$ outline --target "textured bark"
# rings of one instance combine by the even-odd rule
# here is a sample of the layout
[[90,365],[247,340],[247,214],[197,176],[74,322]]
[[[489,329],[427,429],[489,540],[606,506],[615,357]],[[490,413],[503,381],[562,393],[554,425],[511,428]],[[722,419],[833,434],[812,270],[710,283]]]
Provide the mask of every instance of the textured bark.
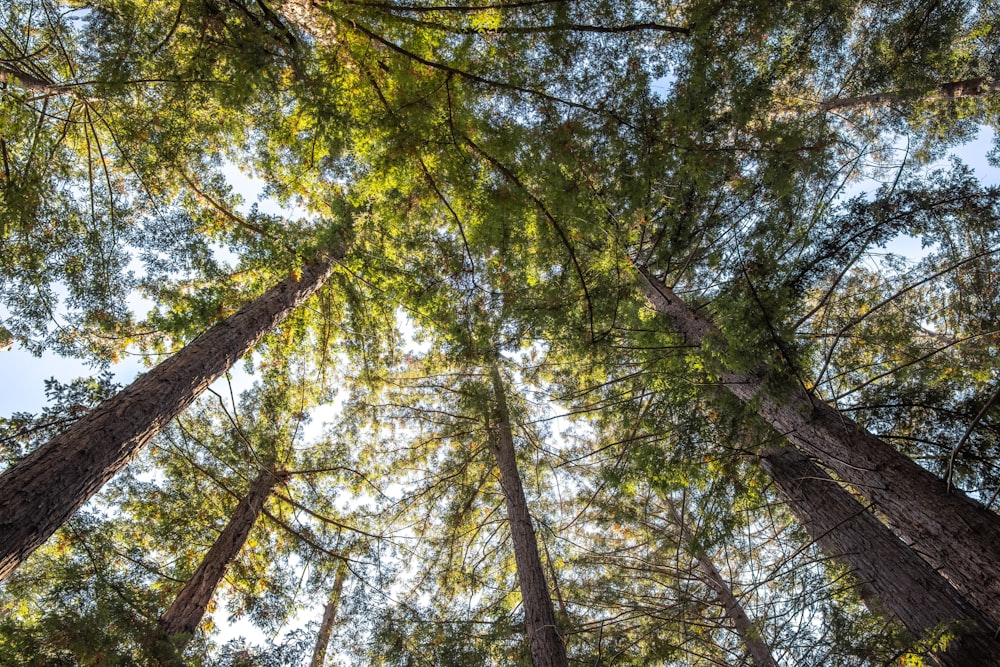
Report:
[[516,567],[533,667],[566,667],[568,663],[565,646],[556,626],[554,608],[545,577],[532,524],[518,470],[509,412],[503,382],[498,368],[494,366],[492,372],[495,408],[494,447],[514,550]]
[[345,560],[341,561],[336,572],[333,588],[325,608],[312,658],[310,667],[323,667],[331,635],[336,619],[343,587],[348,572]]
[[228,566],[236,557],[244,545],[257,518],[261,513],[265,503],[275,485],[287,479],[288,474],[262,470],[252,485],[248,493],[239,503],[230,520],[181,591],[159,621],[159,629],[166,635],[192,635],[200,623]]
[[770,647],[760,634],[733,593],[731,588],[715,567],[713,562],[706,556],[698,556],[698,563],[707,580],[708,585],[715,590],[728,618],[732,623],[740,638],[749,651],[754,667],[778,667]]
[[953,99],[963,97],[978,97],[994,92],[1000,88],[995,80],[982,77],[963,80],[946,82],[931,90],[905,90],[888,93],[879,93],[852,97],[836,98],[825,101],[817,105],[820,110],[829,111],[853,108],[889,105],[922,98],[927,101]]
[[954,628],[960,633],[933,657],[944,667],[1000,665],[1000,642],[994,637],[994,628],[923,560],[805,455],[791,447],[765,451],[761,459],[764,468],[788,498],[791,509],[824,551],[848,566],[861,583],[860,591],[868,606],[891,613],[918,639],[934,639],[934,630]]
[[[959,492],[947,489],[945,483],[825,403],[798,389],[777,400],[764,391],[764,378],[758,374],[725,372],[718,382],[743,402],[756,404],[758,413],[780,433],[832,471],[884,514],[891,527],[906,539],[915,551],[946,577],[977,607],[995,623],[1000,623],[1000,517]],[[691,344],[699,344],[707,334],[717,331],[707,318],[686,304],[644,269],[640,269],[642,289],[655,310],[668,318],[676,331]]]
[[333,260],[327,258],[302,268],[301,274],[290,276],[227,319],[215,325],[171,357],[95,408],[66,432],[48,442],[0,476],[0,581],[7,576],[134,456],[152,438],[270,330],[323,284],[332,272]]

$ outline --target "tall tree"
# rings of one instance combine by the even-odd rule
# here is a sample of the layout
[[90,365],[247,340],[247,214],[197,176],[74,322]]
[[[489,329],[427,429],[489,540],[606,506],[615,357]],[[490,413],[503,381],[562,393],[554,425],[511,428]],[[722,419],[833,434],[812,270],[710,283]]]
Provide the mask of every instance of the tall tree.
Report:
[[242,548],[274,487],[287,479],[287,473],[262,469],[247,494],[240,502],[226,526],[191,577],[159,620],[160,630],[167,635],[192,635],[201,621],[228,566]]
[[490,370],[493,398],[492,432],[494,452],[506,506],[517,569],[517,573],[533,665],[537,667],[555,667],[567,665],[566,648],[557,624],[553,605],[537,545],[537,540],[518,471],[511,419],[507,404],[506,391],[499,368],[495,365]]
[[999,664],[1000,660],[994,626],[967,602],[936,572],[905,544],[889,532],[877,518],[852,498],[828,475],[797,450],[787,447],[769,449],[762,454],[761,463],[788,499],[790,507],[817,542],[835,557],[846,562],[860,581],[863,595],[871,608],[883,607],[902,622],[908,630],[921,640],[940,665]]
[[315,262],[303,267],[225,320],[217,324],[165,361],[93,410],[70,429],[41,446],[0,476],[0,506],[3,518],[0,529],[4,544],[0,553],[0,578],[5,577],[111,478],[153,437],[259,340],[323,285],[334,269],[336,258],[328,254]]
[[755,667],[777,667],[777,663],[774,658],[770,647],[761,637],[741,604],[734,594],[729,584],[721,575],[710,558],[703,554],[698,557],[698,565],[706,577],[710,586],[716,591],[728,617],[750,653]]
[[317,634],[315,646],[310,663],[310,667],[324,667],[330,640],[334,626],[337,621],[337,615],[340,604],[343,588],[348,572],[346,561],[342,561],[337,567],[334,582],[325,606],[321,622]]
[[[761,375],[750,373],[736,373],[722,368],[718,382],[742,401],[759,405],[758,413],[780,433],[835,472],[886,516],[891,526],[905,537],[985,614],[1000,623],[1000,612],[995,595],[1000,589],[1000,518],[960,492],[950,492],[945,483],[858,426],[824,402],[815,399],[797,385],[787,389],[787,395],[774,396]],[[701,345],[716,329],[706,317],[685,303],[644,268],[640,268],[643,292],[656,311],[669,319],[672,325],[688,344]]]
[[[731,586],[722,576],[709,556],[702,551],[695,555],[699,567],[706,578],[709,587],[715,590],[728,618],[742,641],[746,646],[755,667],[778,667],[771,648],[748,616],[743,606],[734,594]],[[668,499],[667,501],[671,515],[683,535],[685,523],[683,517],[677,510],[676,506]],[[694,550],[699,550],[696,544]]]

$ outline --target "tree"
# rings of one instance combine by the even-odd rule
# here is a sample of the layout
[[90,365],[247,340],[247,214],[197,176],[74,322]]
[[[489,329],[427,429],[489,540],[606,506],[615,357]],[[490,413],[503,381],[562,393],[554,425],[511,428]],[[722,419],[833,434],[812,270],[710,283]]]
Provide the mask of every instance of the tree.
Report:
[[[207,615],[225,605],[229,619],[247,620],[263,632],[277,632],[301,606],[298,588],[307,578],[312,588],[322,581],[330,562],[345,563],[336,551],[341,547],[314,524],[325,521],[339,525],[344,513],[330,512],[320,500],[305,500],[318,492],[318,483],[330,483],[337,494],[346,484],[337,477],[338,449],[328,444],[310,456],[317,447],[303,432],[311,405],[324,395],[319,378],[308,369],[307,360],[294,357],[283,361],[276,359],[260,373],[268,379],[240,393],[239,401],[231,404],[213,389],[158,436],[139,462],[117,477],[103,497],[121,508],[141,530],[134,530],[133,542],[146,538],[158,546],[145,557],[165,577],[161,587],[173,593],[171,605],[161,607],[156,630],[148,638],[151,650],[159,650],[158,659],[205,659],[221,614]],[[291,638],[273,639],[261,650],[278,655],[288,647]],[[149,469],[161,472],[156,480],[148,480]]]
[[[703,552],[696,555],[699,567],[707,579],[708,585],[715,590],[728,618],[731,622],[751,655],[755,667],[778,667],[771,648],[754,626],[742,605],[734,594],[730,585],[722,576],[709,556]],[[670,512],[679,527],[683,530],[684,523],[683,518],[677,511],[675,506],[668,500]]]
[[948,486],[961,489],[985,501],[993,496],[1000,479],[992,461],[997,441],[995,409],[996,381],[988,358],[996,352],[998,315],[996,308],[998,283],[995,265],[998,196],[994,188],[981,186],[969,168],[952,159],[950,164],[927,171],[931,186],[916,177],[903,180],[873,210],[876,220],[902,214],[927,244],[919,261],[887,256],[850,267],[837,281],[831,277],[817,285],[809,301],[809,316],[800,318],[800,337],[812,341],[816,388],[869,431],[875,433],[946,481]]
[[[209,661],[218,665],[220,651],[248,649],[264,665],[302,649],[302,633],[272,639],[256,650],[238,642],[222,647],[213,644],[213,626],[218,628],[223,603],[230,619],[247,620],[263,631],[277,632],[301,605],[298,587],[305,580],[321,582],[323,546],[337,543],[308,524],[306,510],[321,518],[326,511],[321,502],[311,502],[292,516],[288,510],[317,492],[317,483],[336,474],[337,448],[328,444],[318,447],[302,436],[308,408],[321,384],[301,359],[262,369],[269,381],[243,392],[237,405],[227,406],[215,388],[160,433],[136,459],[103,490],[92,507],[116,507],[114,519],[97,522],[91,513],[82,514],[94,527],[83,532],[81,521],[71,522],[9,578],[0,606],[15,611],[10,624],[0,628],[0,646],[9,646],[12,656],[23,656],[32,641],[38,655],[69,655],[84,664],[104,650],[109,655],[132,655],[135,662]],[[221,563],[222,544],[240,523],[234,518],[251,500],[256,470],[292,466],[305,484],[286,481],[279,493],[272,493],[266,520],[256,521],[237,558]],[[162,622],[181,615],[200,627],[169,639]],[[71,582],[89,562],[106,572],[86,577],[87,583]],[[62,391],[52,395],[59,403],[80,396],[86,387],[82,384],[66,397]],[[38,434],[22,428],[15,438],[28,439]],[[201,624],[191,617],[216,611]],[[204,575],[220,575],[225,569],[225,581]],[[106,627],[118,623],[121,633]],[[345,489],[344,479],[333,484]],[[334,552],[330,559],[343,564]]]
[[322,620],[317,634],[315,646],[310,663],[310,667],[323,667],[331,636],[334,625],[337,621],[337,614],[344,583],[348,572],[345,561],[341,561],[337,568],[334,583],[324,610]]
[[0,475],[0,505],[4,518],[0,530],[4,543],[0,565],[0,576],[6,577],[26,557],[43,542],[137,453],[150,439],[256,343],[266,333],[322,286],[333,270],[336,259],[326,255],[314,263],[303,267],[225,320],[218,323],[166,361],[90,412],[69,430],[46,443]]
[[852,97],[841,97],[825,100],[817,105],[820,110],[827,111],[833,111],[870,105],[888,105],[901,102],[909,98],[918,98],[936,100],[947,100],[964,97],[977,97],[994,92],[997,88],[997,81],[978,77],[963,80],[951,81],[940,84],[937,89],[926,95],[924,91],[908,90],[890,93],[877,93]]
[[[718,382],[742,401],[759,405],[758,413],[780,433],[804,451],[814,456],[885,514],[891,526],[907,539],[984,613],[996,622],[1000,617],[994,595],[985,591],[1000,573],[1000,554],[996,551],[1000,538],[1000,518],[963,494],[948,491],[945,483],[867,432],[823,402],[816,400],[799,387],[788,387],[786,396],[774,396],[767,387],[766,378],[754,373],[737,373],[721,368]],[[693,345],[702,344],[716,330],[706,317],[683,302],[644,268],[639,268],[643,291],[656,311],[666,316],[684,341]]]
[[287,473],[265,470],[261,471],[248,493],[240,502],[227,525],[192,576],[159,620],[161,631],[167,635],[193,635],[204,614],[227,567],[240,551],[274,487],[287,479]]
[[499,368],[495,364],[490,371],[493,393],[493,408],[492,425],[493,449],[500,476],[517,566],[517,572],[533,665],[539,667],[567,665],[566,650],[556,622],[555,613],[538,550],[537,541],[518,472],[510,415],[507,405],[506,392]]
[[938,574],[816,465],[795,449],[787,447],[767,449],[761,456],[762,465],[788,498],[790,507],[817,542],[834,557],[846,562],[860,581],[862,594],[869,606],[875,608],[883,606],[923,643],[941,665],[997,664],[998,648],[992,624],[968,603]]

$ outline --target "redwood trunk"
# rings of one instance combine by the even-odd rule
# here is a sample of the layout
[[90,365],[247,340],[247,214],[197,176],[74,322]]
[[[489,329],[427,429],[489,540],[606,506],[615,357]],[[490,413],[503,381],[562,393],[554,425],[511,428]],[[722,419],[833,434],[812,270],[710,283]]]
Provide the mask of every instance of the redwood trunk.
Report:
[[861,583],[860,591],[868,606],[889,611],[918,639],[934,639],[934,630],[958,629],[959,633],[947,643],[946,649],[935,654],[936,662],[945,667],[1000,665],[1000,642],[995,637],[989,622],[973,608],[938,574],[838,484],[802,453],[790,447],[766,450],[761,459],[764,468],[788,498],[790,508],[821,548],[849,567]]
[[311,662],[309,667],[323,667],[331,635],[336,619],[344,583],[347,573],[346,561],[341,561],[336,572],[333,588],[325,608]]
[[566,648],[557,629],[553,603],[548,589],[526,500],[518,471],[509,411],[506,403],[505,390],[498,368],[494,366],[492,370],[496,422],[495,427],[494,450],[507,510],[507,516],[513,543],[516,567],[533,667],[567,667]]
[[[780,399],[772,398],[764,388],[764,378],[756,374],[726,372],[719,379],[719,383],[744,402],[756,404],[758,413],[780,433],[832,471],[884,514],[891,527],[904,537],[921,556],[946,577],[977,607],[995,623],[1000,623],[1000,517],[956,490],[948,491],[945,483],[822,401],[815,400],[802,389],[796,389]],[[668,317],[674,327],[689,343],[699,344],[706,335],[717,331],[705,317],[683,302],[669,289],[641,268],[644,293],[656,311]]]
[[166,635],[192,635],[198,627],[227,568],[243,547],[252,528],[274,486],[288,478],[286,474],[262,470],[254,482],[249,492],[239,503],[226,527],[216,540],[194,573],[159,621],[159,628]]
[[823,111],[828,111],[871,106],[887,105],[920,98],[928,100],[938,100],[953,99],[963,97],[979,97],[996,91],[998,87],[996,80],[981,78],[970,79],[946,82],[931,90],[905,90],[888,93],[879,93],[853,97],[835,98],[819,103],[818,108]]
[[97,407],[63,434],[49,441],[0,476],[0,581],[7,576],[128,462],[141,448],[213,382],[296,307],[321,287],[332,271],[334,260],[327,258],[304,267],[299,275],[292,275],[225,320],[213,326],[170,358]]
[[749,651],[754,667],[778,667],[770,647],[754,626],[744,609],[733,593],[731,588],[715,567],[713,562],[706,556],[702,555],[697,558],[700,569],[705,575],[709,586],[715,590],[728,618],[732,623],[741,640]]

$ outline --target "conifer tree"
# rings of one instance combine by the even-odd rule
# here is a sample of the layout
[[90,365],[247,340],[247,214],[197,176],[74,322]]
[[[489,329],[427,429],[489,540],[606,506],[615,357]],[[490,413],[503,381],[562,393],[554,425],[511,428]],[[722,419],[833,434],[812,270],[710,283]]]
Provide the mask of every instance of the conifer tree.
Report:
[[334,258],[325,257],[296,272],[227,319],[212,327],[176,354],[97,407],[67,431],[39,447],[0,476],[0,503],[4,517],[0,530],[4,540],[1,575],[6,576],[126,464],[152,438],[271,329],[322,286],[334,269]]
[[518,471],[510,413],[507,406],[506,389],[499,369],[495,364],[490,370],[494,402],[491,428],[493,440],[493,448],[507,510],[507,518],[512,539],[519,583],[533,665],[539,667],[567,665],[565,643],[559,632],[551,596],[538,550],[537,540]]
[[[998,622],[1000,614],[992,595],[983,590],[1000,572],[1000,556],[997,552],[1000,536],[1000,518],[963,494],[948,491],[945,483],[861,428],[826,404],[813,398],[797,387],[789,390],[789,396],[769,396],[763,375],[751,373],[736,373],[722,368],[718,382],[742,401],[759,403],[758,413],[780,433],[835,472],[887,517],[889,524],[917,547],[935,569],[939,570],[988,617]],[[640,268],[644,292],[656,311],[666,316],[687,343],[698,345],[716,330],[706,317],[686,304],[644,268]]]
[[881,606],[898,618],[909,631],[927,644],[940,665],[996,664],[998,660],[998,650],[993,623],[970,605],[936,572],[905,544],[886,530],[880,522],[839,487],[836,482],[799,452],[791,448],[767,450],[762,456],[762,465],[789,499],[790,507],[818,542],[837,558],[847,562],[861,582],[862,592],[870,607],[877,609]]

